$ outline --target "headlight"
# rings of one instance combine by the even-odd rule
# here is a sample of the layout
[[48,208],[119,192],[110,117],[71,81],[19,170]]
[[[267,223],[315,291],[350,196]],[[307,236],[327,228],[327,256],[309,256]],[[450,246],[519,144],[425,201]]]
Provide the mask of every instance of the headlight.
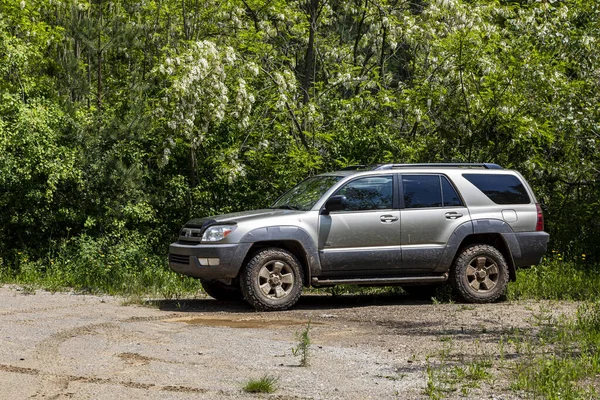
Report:
[[235,230],[236,226],[212,226],[207,228],[202,237],[202,242],[214,242],[222,240],[228,236],[232,232]]

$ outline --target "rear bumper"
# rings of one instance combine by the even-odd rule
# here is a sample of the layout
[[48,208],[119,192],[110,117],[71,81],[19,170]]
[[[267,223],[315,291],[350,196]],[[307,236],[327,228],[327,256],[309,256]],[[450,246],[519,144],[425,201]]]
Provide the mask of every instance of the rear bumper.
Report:
[[515,233],[515,237],[519,245],[520,251],[520,256],[514,258],[515,267],[526,267],[540,263],[543,256],[546,252],[549,239],[549,234],[545,232],[522,232],[518,233]]
[[233,244],[213,244],[209,245],[199,244],[190,244],[178,242],[170,244],[169,255],[169,265],[171,269],[179,273],[197,278],[208,279],[220,279],[235,278],[237,275],[247,252],[251,244],[247,243]]

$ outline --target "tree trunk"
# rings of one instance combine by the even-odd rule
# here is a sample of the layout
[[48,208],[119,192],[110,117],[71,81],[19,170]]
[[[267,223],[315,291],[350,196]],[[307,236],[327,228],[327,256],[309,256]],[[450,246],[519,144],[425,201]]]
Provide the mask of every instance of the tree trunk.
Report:
[[98,111],[100,111],[102,107],[102,39],[101,37],[103,20],[102,7],[102,0],[98,1],[99,10],[98,27],[97,50],[97,101]]
[[309,24],[309,39],[307,47],[304,66],[302,83],[301,86],[303,94],[303,104],[307,104],[310,100],[310,91],[313,85],[314,80],[315,56],[315,42],[317,23],[319,12],[320,0],[308,0],[305,7],[306,7],[307,16]]

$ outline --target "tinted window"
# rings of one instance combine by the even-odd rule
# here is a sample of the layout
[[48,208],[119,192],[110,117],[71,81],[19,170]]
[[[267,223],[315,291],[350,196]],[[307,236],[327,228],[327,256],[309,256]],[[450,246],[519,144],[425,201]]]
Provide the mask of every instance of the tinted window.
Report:
[[348,183],[335,193],[337,195],[345,195],[348,202],[345,210],[350,211],[372,210],[381,209],[391,209],[393,196],[393,181],[390,175],[385,177],[368,177],[357,179]]
[[440,185],[440,179],[439,175],[402,175],[405,208],[412,208],[437,207],[442,207],[442,193]]
[[512,175],[480,174],[463,174],[464,177],[481,191],[496,204],[528,204],[531,202],[526,190],[521,181],[516,176]]
[[462,206],[462,202],[458,194],[454,188],[445,176],[441,176],[442,185],[442,189],[443,203],[444,207],[453,207]]

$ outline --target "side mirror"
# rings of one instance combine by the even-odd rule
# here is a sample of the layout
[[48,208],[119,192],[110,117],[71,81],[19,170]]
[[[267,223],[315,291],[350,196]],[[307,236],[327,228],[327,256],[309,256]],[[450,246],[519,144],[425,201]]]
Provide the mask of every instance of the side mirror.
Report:
[[329,198],[324,205],[322,214],[327,215],[333,211],[339,211],[343,210],[347,208],[348,202],[346,196],[340,195],[336,195]]

